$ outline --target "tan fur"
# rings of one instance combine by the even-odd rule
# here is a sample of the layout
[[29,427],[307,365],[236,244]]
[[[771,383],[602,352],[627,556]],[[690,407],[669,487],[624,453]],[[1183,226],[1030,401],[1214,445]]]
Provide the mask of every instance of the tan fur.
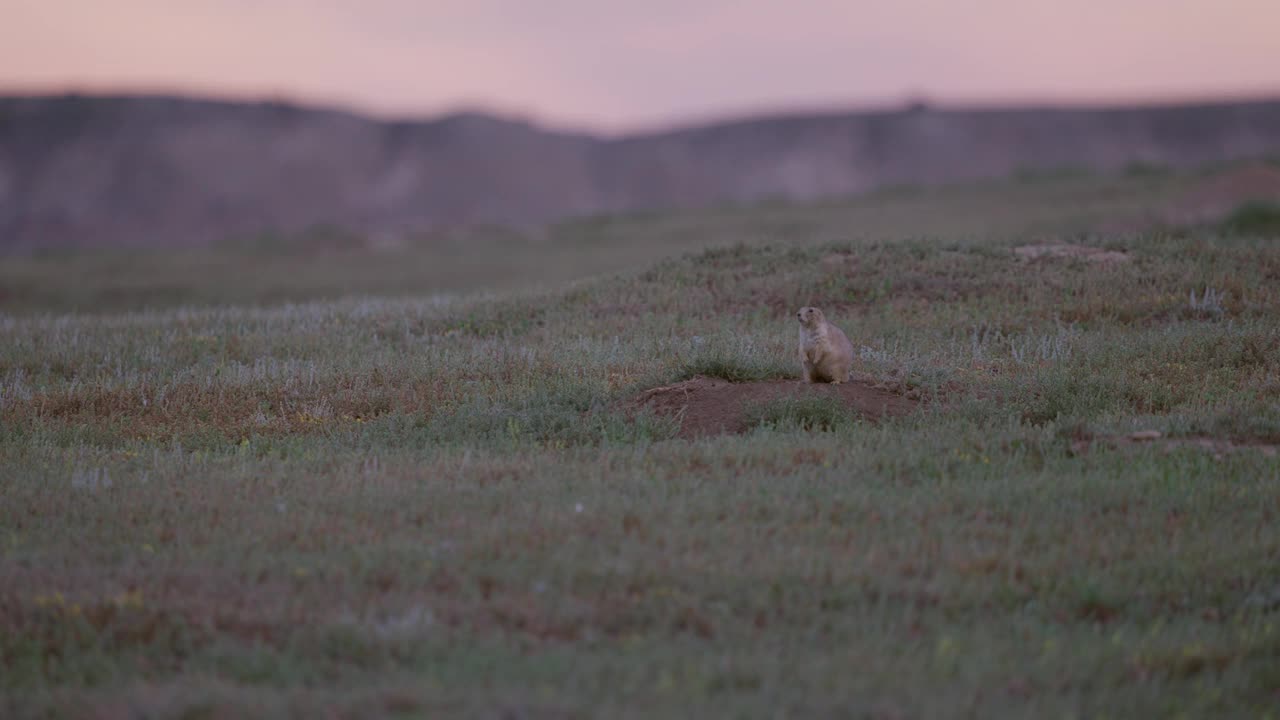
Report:
[[821,310],[815,307],[803,307],[796,314],[801,326],[800,330],[799,353],[803,369],[803,380],[808,383],[828,382],[838,384],[848,380],[853,367],[854,350],[846,335],[837,327],[828,322]]

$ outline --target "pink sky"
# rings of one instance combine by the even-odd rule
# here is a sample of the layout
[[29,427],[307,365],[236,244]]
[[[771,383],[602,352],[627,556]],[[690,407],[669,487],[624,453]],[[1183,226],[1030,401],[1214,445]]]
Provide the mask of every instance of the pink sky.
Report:
[[949,102],[1102,102],[1280,94],[1280,0],[627,0],[0,0],[0,92],[59,91],[177,91],[245,97],[275,97],[343,105],[384,115],[422,115],[475,106],[530,115],[552,124],[615,130],[732,115],[741,111],[844,107],[895,102],[914,93]]

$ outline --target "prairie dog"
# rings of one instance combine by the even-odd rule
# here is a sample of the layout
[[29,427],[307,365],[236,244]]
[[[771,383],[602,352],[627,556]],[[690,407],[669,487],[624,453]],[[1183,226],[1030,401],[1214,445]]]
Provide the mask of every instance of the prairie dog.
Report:
[[828,322],[820,308],[805,306],[796,313],[800,324],[799,341],[799,353],[803,369],[803,378],[806,383],[832,383],[837,384],[847,381],[852,371],[854,354],[852,345],[844,333],[837,327]]

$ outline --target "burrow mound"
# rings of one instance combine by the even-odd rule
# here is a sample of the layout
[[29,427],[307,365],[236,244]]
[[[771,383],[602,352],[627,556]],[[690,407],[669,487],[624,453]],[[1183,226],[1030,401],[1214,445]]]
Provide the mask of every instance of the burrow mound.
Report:
[[1155,447],[1166,453],[1182,448],[1196,448],[1208,452],[1216,459],[1220,460],[1226,455],[1243,451],[1256,451],[1269,458],[1280,456],[1280,445],[1257,439],[1232,439],[1201,436],[1181,437],[1165,437],[1160,431],[1146,430],[1123,435],[1104,435],[1096,436],[1090,433],[1079,434],[1071,441],[1070,450],[1072,455],[1080,456],[1088,454],[1096,447],[1104,447],[1121,450],[1149,447]]
[[1035,261],[1043,258],[1056,259],[1081,259],[1091,263],[1106,264],[1126,262],[1131,258],[1127,253],[1080,245],[1060,243],[1045,243],[1015,247],[1014,252],[1017,257],[1024,261]]
[[849,410],[870,420],[905,415],[915,410],[919,402],[858,378],[838,385],[804,383],[798,380],[774,380],[750,382],[734,382],[698,375],[687,381],[651,389],[638,396],[634,401],[637,406],[649,408],[661,415],[679,418],[680,424],[679,437],[690,438],[729,433],[742,433],[750,429],[753,410],[765,404],[790,398],[825,397],[835,396]]

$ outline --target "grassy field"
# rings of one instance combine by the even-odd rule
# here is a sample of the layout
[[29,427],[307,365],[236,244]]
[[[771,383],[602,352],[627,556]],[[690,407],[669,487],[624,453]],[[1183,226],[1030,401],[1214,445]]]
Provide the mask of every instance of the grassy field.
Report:
[[[17,258],[0,263],[0,484],[0,717],[997,717],[1276,717],[1280,695],[1280,237],[1211,228],[1081,234],[1162,207],[1195,177],[1134,175],[1124,178],[1055,177],[932,191],[902,190],[842,203],[737,209],[569,223],[535,239],[546,253],[461,243],[454,258],[419,247],[306,255],[290,250]],[[794,309],[820,305],[858,347],[860,377],[921,401],[917,412],[874,424],[822,399],[751,407],[747,433],[681,440],[679,420],[633,402],[644,390],[703,374],[745,381],[797,376]],[[1020,258],[1016,246],[1069,241],[1125,256]],[[458,295],[467,282],[505,290]]]

